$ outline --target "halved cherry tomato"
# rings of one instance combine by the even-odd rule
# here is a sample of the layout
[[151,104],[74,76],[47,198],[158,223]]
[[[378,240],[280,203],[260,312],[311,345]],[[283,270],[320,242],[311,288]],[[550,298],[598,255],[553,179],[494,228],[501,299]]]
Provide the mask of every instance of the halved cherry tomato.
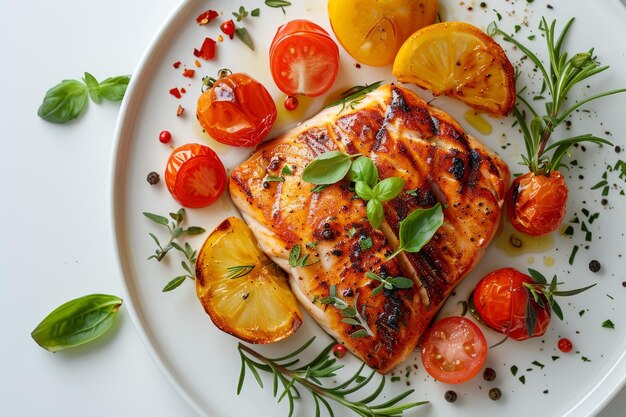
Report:
[[315,97],[321,95],[330,89],[337,76],[339,64],[339,51],[336,44],[325,30],[318,25],[307,20],[294,20],[279,27],[270,47],[270,67],[272,76],[278,88],[286,94],[291,96],[300,95]]
[[508,216],[515,229],[531,236],[538,236],[547,234],[556,230],[563,221],[566,211],[566,205],[568,193],[568,188],[564,177],[559,171],[553,171],[547,176],[529,172],[515,179],[508,192],[506,199]]
[[264,86],[246,74],[240,73],[236,73],[217,79],[212,86],[199,97],[197,108],[197,117],[204,130],[214,139],[225,144],[235,146],[253,146],[257,144],[270,132],[277,115],[276,106],[270,94]]
[[[541,291],[537,291],[543,302],[543,307],[536,302],[524,284],[536,284],[531,277],[512,268],[503,268],[490,273],[481,280],[476,287],[473,294],[473,301],[475,310],[482,322],[494,330],[506,335],[515,340],[522,340],[543,335],[547,330],[551,316],[548,301]],[[529,331],[526,318],[529,308],[533,309],[536,317],[534,329]]]
[[173,151],[168,160],[165,173],[165,181],[168,189],[176,201],[185,207],[192,208],[197,208],[209,205],[216,201],[225,190],[227,181],[225,168],[216,153],[207,146],[192,143],[178,147]]
[[466,382],[478,374],[484,363],[487,355],[488,347],[484,336],[480,329],[471,321],[463,317],[449,317],[438,321],[427,331],[422,348],[422,362],[427,372],[435,379],[444,383],[455,384]]

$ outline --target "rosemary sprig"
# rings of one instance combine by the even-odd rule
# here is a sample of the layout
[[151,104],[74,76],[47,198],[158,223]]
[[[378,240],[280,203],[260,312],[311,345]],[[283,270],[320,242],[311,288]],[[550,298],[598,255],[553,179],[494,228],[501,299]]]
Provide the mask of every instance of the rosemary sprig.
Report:
[[324,109],[336,106],[337,105],[342,104],[342,106],[338,113],[338,115],[342,113],[347,107],[354,109],[362,100],[364,95],[365,95],[379,87],[385,80],[381,80],[368,85],[369,84],[355,86],[345,91],[340,95],[344,96],[340,99],[324,107]]
[[364,274],[368,278],[380,282],[380,285],[375,288],[372,292],[372,296],[375,296],[381,293],[384,289],[391,290],[395,288],[400,289],[410,288],[415,284],[412,280],[408,278],[399,276],[397,277],[388,277],[386,278],[378,275],[370,271],[369,271]]
[[249,274],[255,267],[255,265],[239,265],[237,266],[227,267],[227,278],[230,279],[234,279],[243,277]]
[[359,312],[358,301],[358,293],[354,298],[354,307],[350,307],[346,301],[338,297],[336,291],[336,285],[332,284],[330,288],[330,295],[319,300],[321,305],[331,305],[341,311],[343,316],[342,322],[361,327],[361,328],[350,334],[350,338],[361,338],[370,336],[374,338],[374,333],[368,325],[365,311],[366,305],[361,306],[361,310]]
[[[336,359],[331,359],[329,354],[335,342],[328,345],[318,356],[308,363],[301,366],[295,366],[301,360],[296,357],[313,343],[315,336],[298,349],[288,355],[278,358],[268,358],[239,342],[238,347],[241,359],[241,369],[237,389],[238,396],[243,388],[247,367],[251,372],[262,389],[263,383],[259,371],[264,371],[273,375],[273,395],[279,402],[286,397],[289,404],[288,417],[293,417],[295,400],[301,397],[296,387],[296,383],[310,392],[315,404],[315,416],[320,417],[323,404],[329,416],[334,417],[334,412],[329,399],[353,411],[359,416],[368,417],[401,417],[404,411],[428,403],[427,401],[399,404],[403,399],[412,394],[414,390],[408,390],[387,401],[374,405],[370,404],[378,398],[385,385],[386,377],[382,375],[378,385],[374,391],[361,400],[354,401],[345,397],[366,387],[375,376],[374,370],[367,376],[362,375],[365,363],[348,379],[331,387],[323,385],[322,379],[335,377],[337,372],[344,365],[336,365]],[[283,389],[279,396],[279,381]]]
[[[531,172],[547,175],[563,166],[562,159],[568,152],[569,147],[575,143],[588,142],[599,144],[612,144],[608,140],[589,134],[559,140],[547,145],[551,135],[559,125],[563,123],[571,113],[588,103],[597,99],[626,91],[626,89],[619,89],[598,93],[576,102],[570,108],[565,108],[566,99],[572,88],[587,78],[607,70],[609,66],[601,66],[594,55],[594,49],[574,54],[570,57],[562,48],[574,18],[569,20],[558,37],[555,33],[556,19],[549,24],[543,17],[538,27],[546,39],[550,65],[544,65],[535,54],[517,40],[500,29],[494,21],[487,30],[492,36],[496,34],[501,35],[505,40],[514,44],[534,63],[544,77],[543,90],[546,85],[551,100],[545,103],[546,115],[540,115],[520,93],[514,110],[514,115],[524,136],[526,155],[522,156],[523,164],[528,166]],[[529,125],[526,119],[522,106],[527,108],[533,117]],[[552,156],[547,155],[552,150]]]
[[175,213],[169,213],[170,218],[174,221],[170,221],[167,217],[143,211],[143,215],[155,223],[166,227],[169,232],[169,239],[165,245],[161,245],[160,241],[152,232],[148,235],[153,239],[157,246],[155,253],[146,259],[156,259],[159,263],[164,259],[171,249],[175,249],[184,254],[185,260],[180,263],[187,273],[174,278],[163,287],[163,292],[167,292],[179,287],[186,278],[195,279],[195,267],[197,251],[193,250],[187,242],[182,246],[175,241],[183,235],[193,236],[204,233],[205,229],[195,226],[191,226],[185,229],[182,225],[185,218],[185,210],[182,208]]

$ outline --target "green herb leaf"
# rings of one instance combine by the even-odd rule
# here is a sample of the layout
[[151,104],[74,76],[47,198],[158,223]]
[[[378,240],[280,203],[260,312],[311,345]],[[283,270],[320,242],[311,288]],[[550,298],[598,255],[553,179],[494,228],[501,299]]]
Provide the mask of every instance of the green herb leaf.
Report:
[[394,198],[401,193],[404,186],[404,179],[397,177],[391,177],[383,180],[378,183],[372,190],[373,195],[382,202],[388,201]]
[[260,9],[258,8],[254,8],[256,9],[253,9],[250,13],[251,16],[256,17],[260,16]]
[[85,344],[103,335],[113,325],[122,301],[119,297],[102,294],[92,294],[72,300],[55,309],[32,331],[31,336],[41,347],[52,352]]
[[359,99],[363,96],[376,89],[385,82],[382,80],[377,82],[376,82],[369,85],[353,87],[353,88],[349,90],[352,93],[347,96],[324,107],[324,109],[336,106],[340,104],[343,104],[342,112],[348,103],[349,103]]
[[143,212],[143,215],[152,221],[158,224],[164,225],[168,225],[169,224],[169,220],[165,217],[151,213],[147,212]]
[[293,175],[293,172],[291,168],[287,165],[284,165],[281,171],[282,176],[283,175]]
[[373,244],[372,239],[369,237],[364,237],[359,240],[360,248],[363,251],[371,248]]
[[378,182],[378,171],[376,167],[370,158],[362,156],[352,162],[348,175],[350,181],[355,182],[362,181],[366,183],[370,188],[374,187]]
[[597,284],[593,284],[585,287],[572,290],[559,291],[555,291],[551,294],[557,296],[571,296],[579,294],[595,286]]
[[49,122],[62,124],[75,119],[81,115],[86,108],[88,103],[88,88],[82,83],[75,80],[65,80],[53,87],[47,92],[41,105],[38,110],[38,116]]
[[357,181],[355,184],[355,191],[358,197],[362,198],[363,200],[368,201],[375,198],[376,197],[373,191],[373,190],[366,182],[362,181]]
[[238,28],[234,31],[238,39],[242,41],[245,45],[253,51],[255,50],[254,48],[254,44],[251,37],[246,28]]
[[411,279],[404,277],[395,277],[391,278],[386,279],[395,287],[401,289],[411,288],[414,284],[414,283]]
[[168,283],[166,284],[162,290],[162,292],[168,292],[173,290],[178,287],[184,282],[187,277],[187,275],[183,275],[174,278]]
[[405,219],[400,223],[399,236],[400,240],[398,249],[387,259],[391,259],[403,250],[409,252],[418,252],[426,244],[427,244],[434,235],[439,227],[443,224],[444,217],[441,205],[438,203],[430,209],[418,209],[413,212]]
[[206,231],[204,228],[195,226],[190,226],[192,227],[188,227],[185,231],[186,234],[191,236],[192,235],[197,235],[202,234]]
[[540,272],[530,268],[528,269],[529,273],[535,282],[541,284],[547,284],[547,280],[546,279]]
[[615,328],[614,323],[610,320],[606,320],[602,323],[602,327],[607,328],[613,329]]
[[384,219],[384,210],[381,202],[377,199],[373,199],[368,202],[366,207],[367,217],[373,229],[378,229],[382,223]]
[[358,155],[351,156],[335,150],[326,152],[320,155],[308,164],[303,171],[302,175],[302,179],[306,182],[318,185],[328,185],[336,183],[344,178],[350,169],[352,163],[351,158]]
[[286,180],[282,177],[276,176],[266,176],[264,180],[268,182],[283,182]]
[[307,254],[301,257],[302,248],[301,248],[300,244],[297,244],[292,247],[288,261],[291,267],[307,267],[317,263],[319,260],[311,263],[307,263],[310,256],[311,255]]
[[280,8],[288,6],[292,5],[291,4],[289,1],[279,0],[266,0],[265,3],[268,7],[276,8]]
[[99,94],[106,99],[114,102],[122,100],[124,96],[130,81],[130,75],[123,75],[125,76],[120,76],[108,78],[103,81],[99,84]]
[[83,80],[87,86],[88,92],[92,100],[96,103],[100,103],[102,99],[99,92],[99,86],[98,82],[95,77],[87,72],[85,72],[84,75]]

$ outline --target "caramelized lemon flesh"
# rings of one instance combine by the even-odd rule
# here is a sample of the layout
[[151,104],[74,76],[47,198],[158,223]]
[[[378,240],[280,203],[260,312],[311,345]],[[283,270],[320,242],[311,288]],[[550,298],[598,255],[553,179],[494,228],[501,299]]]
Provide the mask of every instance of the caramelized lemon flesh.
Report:
[[491,37],[475,26],[462,22],[446,22],[429,26],[414,33],[400,48],[393,65],[393,73],[400,82],[409,82],[431,91],[436,95],[446,95],[455,97],[464,102],[474,109],[498,117],[504,117],[512,111],[516,98],[514,69],[508,58],[502,49]]
[[346,51],[356,60],[361,63],[374,66],[382,66],[391,64],[399,48],[408,37],[417,30],[427,25],[434,23],[436,17],[438,4],[438,0],[328,0],[328,13],[332,28],[337,38]]
[[250,343],[272,343],[283,339],[294,333],[302,322],[302,316],[296,300],[289,287],[286,274],[262,252],[250,230],[243,220],[233,217],[229,217],[216,227],[204,243],[198,255],[196,267],[196,290],[199,300],[215,325],[221,330]]

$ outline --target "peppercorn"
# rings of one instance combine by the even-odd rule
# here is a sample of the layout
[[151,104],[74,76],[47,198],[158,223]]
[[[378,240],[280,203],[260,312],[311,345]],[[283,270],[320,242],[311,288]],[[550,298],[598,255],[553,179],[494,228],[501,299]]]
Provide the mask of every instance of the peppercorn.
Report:
[[487,381],[491,381],[495,380],[496,377],[496,373],[494,369],[488,367],[488,368],[485,369],[483,373],[483,378]]
[[147,176],[147,181],[150,185],[154,185],[156,184],[160,181],[160,177],[158,173],[154,172],[150,172]]
[[487,3],[485,2],[481,2],[480,5],[480,7],[485,8],[487,7]]
[[447,402],[452,403],[456,401],[457,399],[457,395],[455,391],[449,390],[447,392],[446,390],[444,397]]
[[270,187],[270,183],[268,181],[264,181],[263,180],[262,185],[264,189],[269,189]]
[[601,265],[599,261],[595,260],[593,260],[589,263],[589,267],[590,271],[594,272],[594,273],[599,271],[601,269]]
[[489,392],[489,398],[494,401],[496,401],[500,399],[502,395],[501,390],[498,388],[492,388]]
[[326,240],[332,240],[333,238],[333,234],[332,230],[328,229],[324,229],[321,234],[322,234],[322,238],[323,238]]

